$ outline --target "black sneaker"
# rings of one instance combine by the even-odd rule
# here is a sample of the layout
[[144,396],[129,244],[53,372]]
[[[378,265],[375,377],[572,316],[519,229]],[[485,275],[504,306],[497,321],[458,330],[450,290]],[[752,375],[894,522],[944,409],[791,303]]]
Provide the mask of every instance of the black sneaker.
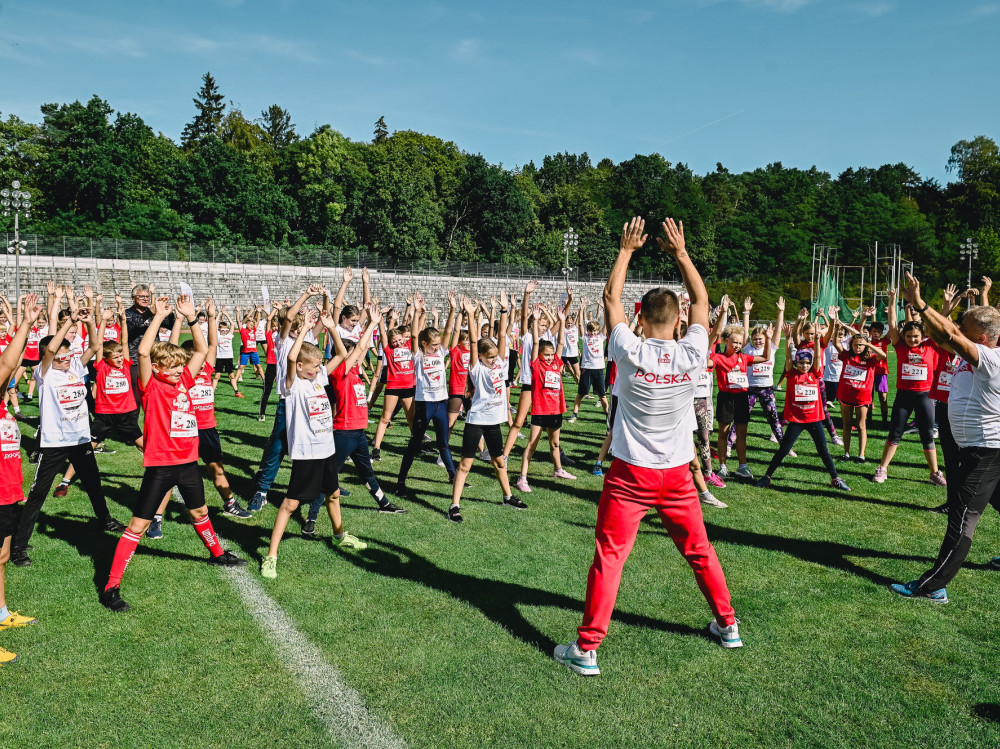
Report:
[[102,525],[104,530],[117,533],[123,532],[127,527],[116,519],[110,515],[105,518],[101,519]]
[[104,443],[100,443],[92,449],[95,454],[107,454],[109,455],[116,454],[117,451],[113,449],[107,448]]
[[238,557],[228,550],[219,556],[212,556],[207,560],[208,564],[215,566],[232,567],[241,567],[247,565],[247,561]]
[[464,521],[460,511],[460,507],[457,505],[453,505],[449,507],[448,514],[448,519],[453,522],[459,523],[463,523]]
[[946,502],[929,510],[932,512],[943,514],[947,514],[948,510],[948,503]]
[[248,519],[252,517],[252,514],[242,507],[238,500],[234,498],[230,501],[223,504],[223,512],[225,515],[239,519]]
[[567,466],[572,466],[576,464],[576,461],[570,458],[566,453],[566,452],[560,449],[560,456],[562,465]]
[[407,510],[398,506],[391,502],[386,502],[385,504],[379,505],[377,512],[391,514],[404,514],[408,512]]
[[315,538],[317,534],[316,531],[316,521],[307,519],[304,523],[302,529],[302,535],[311,538]]
[[502,504],[509,507],[520,510],[527,510],[529,506],[516,496],[511,496],[511,497],[503,499]]
[[401,497],[410,497],[412,494],[411,490],[403,483],[397,483],[391,491],[390,493],[396,496]]
[[11,552],[10,560],[15,566],[22,567],[28,567],[32,565],[32,561],[28,555],[26,550],[16,548]]
[[382,461],[381,448],[372,448],[370,457],[372,462],[378,462]]
[[120,586],[116,586],[102,592],[99,599],[101,604],[113,612],[118,613],[123,613],[130,610],[130,606],[120,597]]

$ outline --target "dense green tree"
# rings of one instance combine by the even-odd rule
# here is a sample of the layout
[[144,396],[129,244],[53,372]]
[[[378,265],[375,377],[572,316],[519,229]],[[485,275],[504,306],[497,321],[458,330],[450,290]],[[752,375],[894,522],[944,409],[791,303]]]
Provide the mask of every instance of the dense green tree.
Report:
[[181,137],[182,143],[185,147],[189,147],[210,135],[217,133],[225,112],[224,97],[219,90],[215,80],[210,72],[206,72],[202,78],[203,84],[197,95],[193,100],[196,110],[196,114],[193,120],[185,126]]
[[260,123],[266,133],[271,146],[277,150],[282,149],[299,140],[299,136],[295,131],[295,126],[291,121],[291,116],[289,112],[275,103],[266,109],[262,110]]

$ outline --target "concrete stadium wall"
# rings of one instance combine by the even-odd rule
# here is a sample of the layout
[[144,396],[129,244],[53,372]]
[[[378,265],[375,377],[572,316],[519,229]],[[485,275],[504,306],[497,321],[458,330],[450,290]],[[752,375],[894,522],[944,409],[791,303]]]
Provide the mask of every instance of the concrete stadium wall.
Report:
[[[197,302],[210,295],[220,304],[232,308],[237,304],[246,305],[248,301],[261,302],[261,286],[266,285],[272,300],[295,299],[310,283],[320,283],[334,293],[342,281],[342,268],[331,268],[213,263],[186,263],[146,260],[79,259],[25,255],[19,258],[21,292],[44,292],[47,280],[74,286],[79,293],[86,283],[112,300],[115,293],[122,294],[128,305],[131,288],[138,283],[155,283],[157,291],[177,295],[182,281],[192,286]],[[448,308],[448,291],[484,299],[504,288],[520,297],[526,284],[524,278],[431,276],[370,270],[372,292],[384,304],[394,302],[400,308],[405,305],[405,298],[415,290],[423,294],[429,307]],[[558,303],[566,288],[562,279],[540,278],[532,300],[548,303]],[[15,257],[5,255],[1,288],[13,304],[15,295]],[[578,300],[582,294],[595,301],[600,301],[603,283],[582,282],[571,285]],[[624,296],[627,308],[655,283],[627,283]],[[361,297],[360,272],[356,270],[355,279],[349,290],[348,301],[359,302]]]

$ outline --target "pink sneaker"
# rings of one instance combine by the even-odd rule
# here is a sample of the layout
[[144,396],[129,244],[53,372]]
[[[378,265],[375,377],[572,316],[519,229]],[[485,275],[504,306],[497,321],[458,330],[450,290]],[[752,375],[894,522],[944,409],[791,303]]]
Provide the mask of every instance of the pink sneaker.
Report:
[[518,490],[524,493],[531,493],[531,489],[525,476],[520,476],[516,482],[516,486]]
[[946,479],[941,470],[931,473],[929,477],[930,483],[939,486],[946,487],[947,483]]
[[564,469],[558,469],[554,470],[553,477],[557,479],[576,480],[577,477],[571,474]]
[[872,480],[876,483],[884,483],[887,477],[887,469],[881,466],[878,466]]
[[720,488],[725,488],[726,484],[722,480],[713,470],[705,477],[706,483],[715,487]]

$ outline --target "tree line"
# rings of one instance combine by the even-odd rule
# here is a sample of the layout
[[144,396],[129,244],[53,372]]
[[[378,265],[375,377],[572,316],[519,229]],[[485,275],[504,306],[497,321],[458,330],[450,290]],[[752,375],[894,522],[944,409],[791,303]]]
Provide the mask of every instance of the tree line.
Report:
[[[399,260],[471,261],[522,264],[557,270],[564,265],[563,233],[572,226],[579,236],[578,256],[570,263],[591,270],[610,267],[622,224],[635,213],[656,220],[668,215],[684,218],[690,251],[708,279],[755,279],[776,285],[808,277],[813,244],[837,246],[840,264],[868,264],[874,243],[898,243],[908,259],[940,276],[939,281],[964,279],[966,265],[958,259],[958,245],[970,236],[981,246],[975,274],[1000,272],[1000,152],[995,141],[982,135],[954,144],[947,167],[953,180],[943,185],[902,163],[848,169],[835,177],[816,168],[804,170],[776,163],[737,174],[720,165],[704,176],[655,152],[617,163],[605,158],[594,165],[587,154],[558,153],[510,170],[435,136],[409,131],[390,131],[383,117],[376,122],[371,142],[352,141],[327,124],[301,137],[287,111],[275,103],[252,119],[225,98],[208,72],[194,100],[195,112],[178,143],[148,126],[138,114],[117,112],[96,94],[90,101],[42,105],[38,124],[10,115],[0,122],[0,182],[18,179],[33,193],[34,211],[29,230],[42,234],[286,246],[317,244]],[[651,245],[636,261],[637,269],[655,275],[673,272]]]

